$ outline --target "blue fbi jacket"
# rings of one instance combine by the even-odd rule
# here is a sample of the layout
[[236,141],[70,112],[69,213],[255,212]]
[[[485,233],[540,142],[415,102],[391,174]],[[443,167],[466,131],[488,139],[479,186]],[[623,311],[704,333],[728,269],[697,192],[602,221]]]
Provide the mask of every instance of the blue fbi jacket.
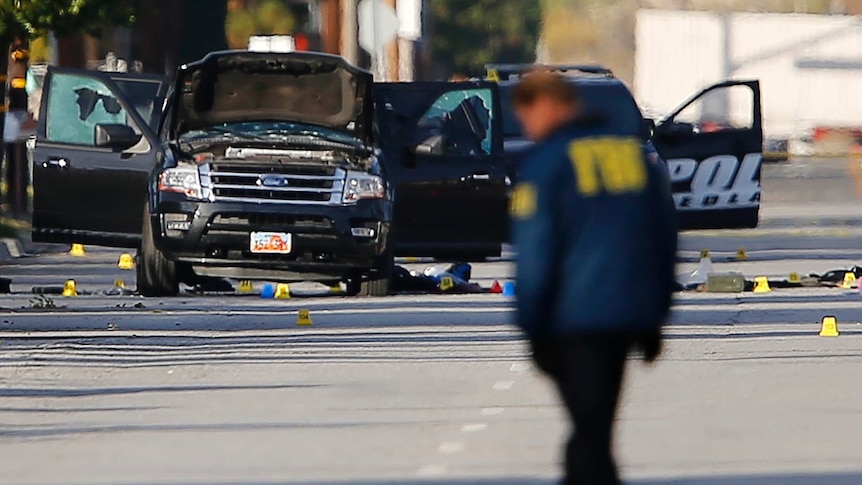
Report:
[[674,206],[666,169],[658,157],[647,157],[640,138],[612,133],[600,125],[573,124],[560,130],[535,148],[522,162],[519,182],[513,190],[510,209],[517,253],[517,323],[531,339],[603,331],[640,331],[654,329],[662,325],[669,311],[675,276],[674,271],[677,237]]

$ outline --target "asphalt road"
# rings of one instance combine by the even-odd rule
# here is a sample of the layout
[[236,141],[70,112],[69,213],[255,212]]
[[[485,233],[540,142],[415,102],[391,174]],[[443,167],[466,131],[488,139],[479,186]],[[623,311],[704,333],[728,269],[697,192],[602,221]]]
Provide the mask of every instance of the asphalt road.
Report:
[[[511,326],[511,300],[498,295],[408,295],[377,299],[304,296],[275,302],[252,295],[186,295],[169,300],[110,295],[116,278],[133,285],[133,273],[115,268],[120,251],[91,248],[83,259],[60,254],[21,259],[0,269],[1,276],[13,278],[13,294],[0,298],[0,484],[266,485],[312,483],[377,485],[412,484],[550,485],[557,476],[560,446],[567,428],[552,388],[529,364],[523,342]],[[662,361],[649,368],[633,360],[618,425],[619,464],[629,484],[739,485],[744,484],[840,485],[862,483],[859,371],[862,367],[862,296],[856,290],[815,288],[776,291],[764,295],[680,294]],[[803,161],[766,168],[763,227],[749,231],[713,231],[683,234],[680,273],[692,271],[701,249],[709,249],[717,269],[780,277],[791,272],[821,272],[860,263],[858,199],[852,167],[845,161]],[[507,258],[474,266],[474,276],[483,285],[511,277]],[[38,298],[29,293],[32,286],[57,286],[72,277],[86,296]],[[839,317],[840,338],[818,338],[819,320],[825,314]],[[296,326],[298,310],[310,309],[313,326]],[[639,275],[621,275],[621,287],[638,284]],[[747,249],[747,261],[734,258],[740,245]],[[314,294],[314,286],[297,287],[296,292]]]

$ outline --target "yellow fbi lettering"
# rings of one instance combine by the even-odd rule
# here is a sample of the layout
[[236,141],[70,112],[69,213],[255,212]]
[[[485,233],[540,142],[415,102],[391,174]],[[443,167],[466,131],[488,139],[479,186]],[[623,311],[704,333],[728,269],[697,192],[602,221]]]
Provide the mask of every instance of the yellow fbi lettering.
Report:
[[569,146],[569,157],[576,173],[578,190],[584,196],[594,196],[603,191],[612,194],[636,193],[642,191],[647,183],[647,174],[641,145],[636,139],[620,137],[597,137],[573,141]]
[[521,183],[515,186],[511,197],[510,208],[510,212],[511,216],[517,219],[526,219],[532,217],[535,213],[537,209],[537,203],[538,193],[535,185],[528,183]]

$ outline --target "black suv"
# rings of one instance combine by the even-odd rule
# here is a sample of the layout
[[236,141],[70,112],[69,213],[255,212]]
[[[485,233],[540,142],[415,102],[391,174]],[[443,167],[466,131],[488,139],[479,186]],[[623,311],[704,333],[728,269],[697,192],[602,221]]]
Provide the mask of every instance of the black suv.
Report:
[[34,195],[33,240],[138,248],[137,291],[146,296],[175,295],[181,282],[192,284],[201,277],[226,277],[240,279],[346,281],[349,294],[386,295],[395,254],[473,259],[499,255],[506,224],[506,193],[501,111],[496,85],[484,82],[375,84],[368,73],[335,56],[316,53],[269,53],[229,51],[213,53],[198,62],[180,67],[173,83],[155,76],[52,68],[46,76],[34,152]]
[[759,81],[729,81],[710,86],[688,100],[657,124],[653,120],[644,118],[628,87],[609,70],[600,66],[566,65],[537,66],[533,65],[488,65],[487,79],[499,83],[503,109],[503,127],[510,178],[516,178],[518,160],[530,144],[524,140],[509,103],[512,86],[525,71],[539,67],[562,73],[578,86],[586,115],[598,118],[626,133],[642,137],[650,156],[659,156],[667,163],[681,229],[727,229],[756,227],[758,223],[761,189],[760,185],[763,139]]

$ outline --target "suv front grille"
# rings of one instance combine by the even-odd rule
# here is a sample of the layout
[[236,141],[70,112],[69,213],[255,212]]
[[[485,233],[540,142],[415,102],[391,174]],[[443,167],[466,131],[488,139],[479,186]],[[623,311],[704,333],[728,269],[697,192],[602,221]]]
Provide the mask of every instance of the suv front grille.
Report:
[[241,235],[246,236],[252,231],[271,231],[297,233],[302,232],[315,233],[326,232],[332,229],[333,223],[331,219],[321,216],[304,216],[287,214],[223,213],[215,216],[207,227],[206,234],[211,235]]
[[263,203],[279,203],[333,205],[341,203],[346,174],[345,170],[327,166],[288,164],[259,164],[228,162],[217,162],[209,165],[208,170],[202,166],[201,176],[203,184],[210,183],[215,201]]

